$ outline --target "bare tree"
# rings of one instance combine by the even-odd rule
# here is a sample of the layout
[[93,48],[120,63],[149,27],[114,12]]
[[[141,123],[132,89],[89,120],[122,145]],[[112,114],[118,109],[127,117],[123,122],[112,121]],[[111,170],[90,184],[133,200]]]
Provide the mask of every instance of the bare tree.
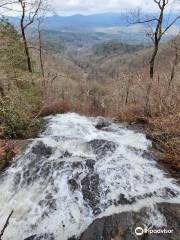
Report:
[[8,5],[12,5],[13,4],[18,3],[18,0],[8,0],[10,1],[6,0],[1,0],[0,7],[1,8],[7,7]]
[[43,2],[43,0],[35,0],[28,2],[25,0],[19,0],[19,2],[21,9],[21,15],[20,26],[23,40],[24,46],[25,51],[27,60],[27,64],[29,72],[32,72],[32,65],[29,48],[27,39],[26,35],[26,31],[29,26],[34,23],[34,21],[39,12]]
[[41,73],[43,77],[45,76],[44,69],[43,56],[42,41],[42,37],[41,28],[42,18],[38,18],[38,34],[39,48],[39,57],[40,61]]
[[38,37],[39,53],[39,57],[40,63],[41,73],[44,79],[45,75],[44,67],[43,52],[43,44],[42,29],[42,25],[45,19],[45,15],[46,17],[47,13],[52,12],[51,5],[49,4],[49,0],[43,0],[43,7],[41,8],[37,18],[37,27]]
[[18,0],[1,0],[0,3],[0,16],[2,17],[6,11],[7,12],[8,12],[12,10],[12,6],[17,3],[18,3]]
[[[152,41],[153,45],[152,53],[149,62],[149,72],[150,80],[147,87],[147,92],[145,100],[145,104],[146,106],[145,111],[147,115],[151,115],[150,99],[150,95],[152,86],[152,81],[154,77],[154,71],[156,59],[159,50],[159,46],[163,37],[168,31],[180,18],[180,14],[179,14],[175,17],[167,24],[166,25],[165,17],[165,13],[168,8],[172,2],[173,1],[167,0],[152,0],[157,6],[159,10],[159,13],[152,17],[153,16],[147,16],[143,17],[143,13],[142,15],[140,9],[138,9],[130,14],[132,19],[130,21],[131,24],[148,24],[149,29],[146,36],[150,37],[151,41]],[[178,0],[176,1],[179,2]]]
[[8,227],[9,223],[9,221],[14,211],[12,210],[7,219],[0,233],[0,240],[2,240],[2,238],[7,227]]
[[164,19],[165,12],[167,8],[170,4],[170,0],[152,0],[157,6],[159,10],[159,14],[157,16],[149,17],[144,18],[146,19],[142,19],[139,8],[136,12],[132,13],[134,14],[131,13],[134,19],[134,20],[130,22],[134,24],[139,24],[152,23],[152,26],[148,25],[150,28],[149,27],[149,32],[146,34],[149,36],[153,43],[153,48],[151,57],[149,62],[150,68],[150,78],[153,79],[154,75],[154,69],[156,57],[158,53],[159,47],[160,41],[161,43],[162,38],[166,33],[180,18],[180,14],[176,16],[173,20],[165,26],[165,17]]

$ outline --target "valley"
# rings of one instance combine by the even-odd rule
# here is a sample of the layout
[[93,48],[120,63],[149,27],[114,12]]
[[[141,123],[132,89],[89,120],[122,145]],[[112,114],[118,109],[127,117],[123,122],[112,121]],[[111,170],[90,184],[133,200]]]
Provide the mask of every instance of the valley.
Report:
[[[49,15],[45,17],[35,12],[33,24],[28,25],[33,11],[28,11],[29,15],[24,16],[25,39],[19,17],[6,15],[0,22],[0,191],[0,240],[137,240],[178,240],[180,235],[179,229],[180,193],[180,87],[180,53],[179,18],[166,33],[166,27],[179,13],[164,14],[163,21],[157,32],[154,24],[129,24],[126,13],[75,14],[71,16]],[[155,45],[158,33],[161,38],[157,49]],[[157,50],[154,61],[152,78],[152,55]],[[149,231],[158,230],[165,231],[155,235]],[[140,228],[144,232],[137,235],[136,228]],[[149,14],[145,12],[142,16],[148,20]],[[172,233],[164,234],[167,230]]]

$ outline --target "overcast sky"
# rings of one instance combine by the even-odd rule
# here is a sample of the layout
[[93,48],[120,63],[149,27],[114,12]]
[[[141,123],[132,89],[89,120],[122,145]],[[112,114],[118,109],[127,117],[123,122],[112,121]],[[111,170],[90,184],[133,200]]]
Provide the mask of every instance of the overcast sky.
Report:
[[[48,0],[54,13],[54,14],[65,15],[82,14],[86,15],[87,14],[99,13],[110,12],[120,12],[125,11],[139,7],[146,11],[152,12],[153,11],[159,10],[157,4],[155,4],[153,0]],[[170,4],[168,4],[170,10],[173,10],[180,11],[180,0],[169,0]],[[0,11],[2,11],[4,15],[17,15],[20,10],[19,8],[19,4],[16,4],[13,9],[14,9],[14,13],[5,9],[0,9]],[[7,1],[5,0],[0,0],[0,2],[3,1]],[[30,1],[32,0],[27,0]],[[178,4],[176,3],[179,2]]]
[[[126,11],[127,9],[131,9],[137,7],[141,7],[145,9],[147,11],[152,11],[156,9],[156,4],[153,3],[153,0],[52,0],[53,6],[55,7],[55,11],[59,14],[64,14],[66,15],[79,13],[84,14],[98,13],[107,12],[117,12]],[[169,0],[172,1],[174,0]]]

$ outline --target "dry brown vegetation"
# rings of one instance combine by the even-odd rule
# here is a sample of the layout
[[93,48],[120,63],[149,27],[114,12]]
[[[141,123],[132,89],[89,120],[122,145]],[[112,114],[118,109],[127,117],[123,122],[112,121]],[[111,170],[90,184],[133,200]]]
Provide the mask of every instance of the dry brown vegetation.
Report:
[[10,161],[16,154],[14,143],[13,141],[1,141],[0,144],[0,171],[2,170],[9,165]]
[[[150,55],[151,49],[146,49],[135,54],[126,54],[123,56],[108,57],[98,62],[94,59],[86,72],[81,64],[83,60],[82,58],[80,64],[77,58],[75,63],[72,60],[59,55],[53,56],[47,55],[45,64],[46,76],[49,74],[49,80],[46,78],[45,95],[45,107],[43,111],[43,115],[51,113],[71,111],[75,111],[87,115],[102,115],[114,118],[120,121],[125,121],[130,123],[141,122],[148,124],[146,130],[151,137],[159,146],[159,150],[165,153],[160,156],[162,161],[167,165],[167,158],[172,160],[177,172],[179,170],[180,148],[179,144],[180,122],[180,63],[174,66],[174,62],[177,54],[174,46],[175,42],[170,42],[161,44],[160,50],[158,55],[154,78],[151,84],[150,104],[151,116],[147,117],[145,111],[145,103],[147,96],[147,89],[149,84],[148,61]],[[170,78],[174,69],[174,74],[173,79]],[[177,46],[179,46],[179,39],[176,39]],[[54,72],[58,73],[54,79],[53,76]],[[88,60],[84,58],[84,63]],[[120,63],[123,57],[124,61]],[[53,81],[50,80],[52,77]]]
[[[125,121],[130,123],[139,122],[147,123],[148,131],[151,136],[161,147],[171,159],[179,159],[179,137],[180,127],[179,123],[180,109],[180,79],[179,48],[180,40],[178,38],[170,42],[161,44],[158,55],[155,69],[155,73],[153,81],[150,80],[149,75],[148,63],[151,53],[151,48],[147,48],[133,53],[125,53],[121,55],[116,54],[99,58],[94,55],[89,58],[90,53],[80,55],[72,58],[68,55],[58,53],[56,54],[48,52],[43,48],[42,57],[44,68],[44,77],[41,76],[41,67],[39,63],[39,54],[36,45],[31,49],[31,54],[33,61],[34,73],[29,73],[23,64],[24,55],[23,51],[15,51],[21,48],[22,43],[16,32],[10,26],[11,34],[13,33],[15,44],[13,46],[12,35],[6,35],[7,48],[15,52],[11,61],[4,65],[5,61],[1,62],[1,91],[1,101],[4,111],[1,111],[1,128],[5,128],[6,136],[14,138],[32,136],[32,126],[36,125],[36,121],[39,116],[43,116],[70,111],[75,111],[87,115],[94,116],[101,115],[114,118],[119,121]],[[151,116],[147,117],[145,103],[148,96],[149,99]],[[148,87],[151,82],[151,93],[148,95]],[[18,39],[19,45],[17,45],[16,39]]]
[[[117,56],[114,58],[108,58],[99,63],[92,62],[92,66],[89,67],[88,73],[84,73],[83,70],[68,59],[63,59],[63,56],[46,56],[45,68],[47,72],[46,77],[49,72],[56,72],[57,76],[52,81],[47,79],[46,82],[46,101],[52,102],[52,97],[56,103],[56,101],[64,101],[68,102],[72,110],[76,109],[81,112],[87,114],[101,114],[118,118],[123,121],[130,120],[133,121],[138,117],[143,117],[144,113],[144,100],[147,96],[147,87],[149,79],[148,74],[148,66],[147,66],[150,49],[149,49],[132,56],[133,55],[126,56],[127,60],[127,64],[119,64],[118,62]],[[179,90],[180,86],[179,81],[179,64],[176,68],[176,72],[172,83],[170,84],[171,69],[172,69],[175,53],[169,42],[169,44],[162,45],[162,46],[159,54],[155,77],[152,83],[151,102],[151,107],[152,117],[162,113],[177,112],[179,105]],[[112,70],[114,74],[110,74]],[[129,111],[130,119],[129,118],[128,113]],[[121,59],[121,55],[118,58]]]

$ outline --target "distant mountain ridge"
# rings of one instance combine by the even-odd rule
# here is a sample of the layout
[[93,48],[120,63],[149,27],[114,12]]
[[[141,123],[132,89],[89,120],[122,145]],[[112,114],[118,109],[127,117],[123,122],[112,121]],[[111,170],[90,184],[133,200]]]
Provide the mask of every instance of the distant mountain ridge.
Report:
[[[136,24],[130,25],[127,20],[127,15],[124,13],[104,13],[102,14],[84,15],[78,14],[70,16],[58,16],[60,15],[49,16],[45,18],[41,28],[43,31],[44,38],[49,45],[54,44],[61,49],[68,46],[81,48],[108,41],[114,40],[118,42],[124,42],[130,44],[149,44],[149,38],[145,36],[146,26]],[[36,24],[33,24],[28,30],[29,37],[33,40],[37,38]],[[180,25],[180,20],[179,22],[179,26],[177,26],[162,39],[166,41],[173,38],[178,30]],[[13,24],[19,29],[20,20],[18,17],[9,17],[9,21]],[[165,17],[165,21],[169,21],[176,16],[172,14],[170,18],[167,14]]]
[[44,24],[46,27],[47,28],[55,28],[57,29],[58,27],[71,28],[71,27],[80,28],[89,27],[87,28],[102,27],[122,26],[127,25],[127,21],[124,14],[107,13],[105,14],[101,14],[85,15],[81,15],[79,14],[71,16],[65,17],[59,16],[55,16],[47,17],[45,20]]
[[[89,15],[84,15],[78,14],[70,16],[62,16],[56,15],[50,16],[45,18],[43,26],[44,29],[57,30],[59,30],[63,28],[70,28],[70,29],[74,28],[78,29],[79,28],[86,28],[86,30],[101,27],[108,27],[123,26],[127,26],[128,24],[127,18],[127,14],[122,12],[123,13],[105,13]],[[10,22],[11,22],[17,25],[19,20],[18,17],[9,17]],[[167,22],[174,18],[175,14],[171,14],[171,18],[169,14],[165,15],[165,21]],[[180,25],[180,21],[178,21],[178,25]]]

